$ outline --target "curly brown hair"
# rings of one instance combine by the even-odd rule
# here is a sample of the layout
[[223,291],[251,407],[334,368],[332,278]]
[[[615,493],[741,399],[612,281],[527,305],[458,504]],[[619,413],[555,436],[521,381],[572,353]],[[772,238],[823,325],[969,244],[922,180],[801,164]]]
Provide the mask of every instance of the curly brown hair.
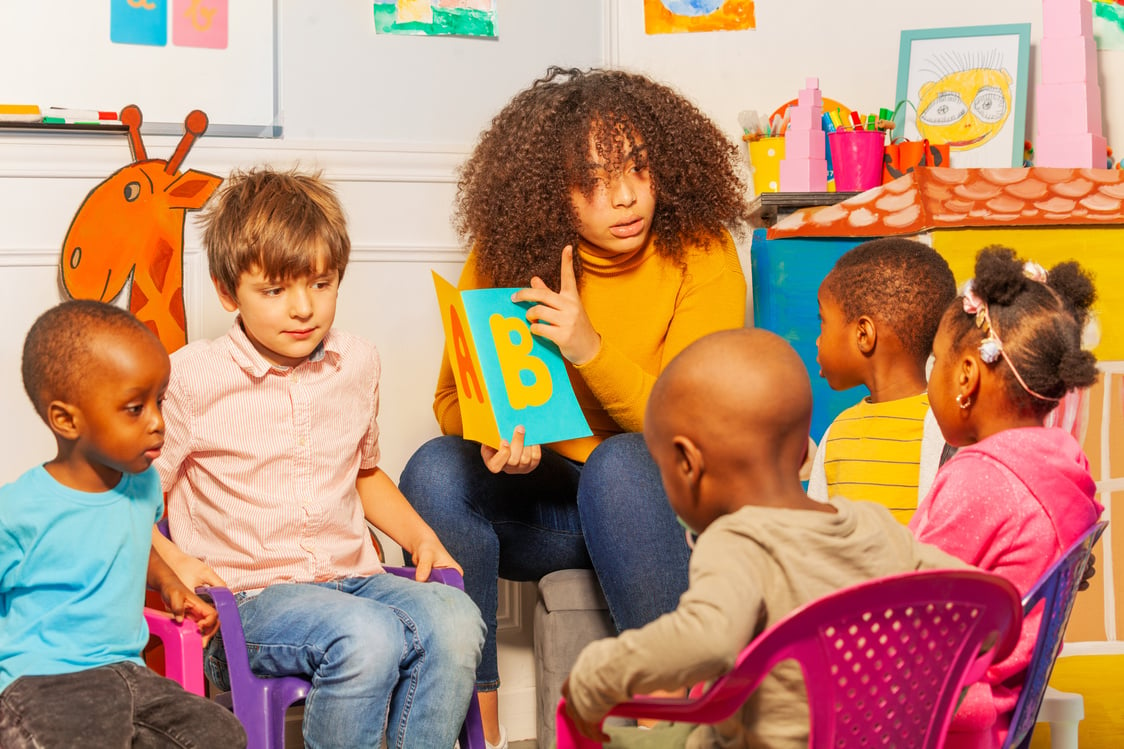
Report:
[[[590,197],[596,187],[586,166],[591,142],[610,169],[619,168],[640,142],[644,147],[657,203],[652,225],[659,253],[679,261],[690,244],[703,244],[727,230],[739,232],[748,224],[749,214],[738,149],[705,114],[677,92],[644,76],[615,70],[550,68],[545,76],[515,96],[492,121],[460,172],[454,226],[466,244],[474,247],[479,272],[497,286],[525,286],[536,274],[556,290],[559,286],[558,252],[567,244],[578,244],[578,218],[569,196],[575,188]],[[575,273],[580,279],[580,259],[574,253]]]

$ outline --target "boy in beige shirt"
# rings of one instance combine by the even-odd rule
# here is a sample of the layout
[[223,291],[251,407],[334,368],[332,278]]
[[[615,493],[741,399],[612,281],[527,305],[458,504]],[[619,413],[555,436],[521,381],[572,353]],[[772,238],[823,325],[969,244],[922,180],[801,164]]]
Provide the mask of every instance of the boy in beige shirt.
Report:
[[[690,585],[676,609],[644,627],[590,644],[580,655],[564,689],[571,714],[582,733],[606,740],[598,724],[612,706],[639,694],[684,688],[727,673],[745,645],[796,607],[841,588],[874,578],[916,569],[964,567],[962,562],[918,541],[880,505],[842,500],[827,505],[808,498],[797,475],[806,453],[811,411],[811,386],[800,358],[782,338],[762,330],[741,329],[714,333],[689,346],[662,372],[648,403],[643,436],[658,466],[673,509],[698,537],[690,563]],[[722,724],[696,726],[685,743],[690,747],[807,747],[808,709],[799,667],[790,662],[776,668],[735,716]],[[683,730],[654,730],[643,736],[644,745],[683,746]]]

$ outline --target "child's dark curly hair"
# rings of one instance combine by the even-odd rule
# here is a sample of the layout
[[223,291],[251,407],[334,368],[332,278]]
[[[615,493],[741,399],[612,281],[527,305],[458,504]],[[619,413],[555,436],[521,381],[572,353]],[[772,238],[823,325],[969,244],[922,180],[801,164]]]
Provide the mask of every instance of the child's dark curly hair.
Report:
[[841,256],[825,280],[824,288],[838,304],[850,323],[865,314],[886,326],[899,338],[905,350],[923,365],[929,355],[943,312],[956,294],[955,278],[946,260],[932,248],[918,241],[901,238],[886,238],[863,242]]
[[[738,150],[709,118],[678,93],[643,76],[619,71],[551,68],[543,78],[515,96],[492,121],[461,170],[454,224],[465,243],[474,247],[480,273],[498,287],[526,286],[536,274],[556,290],[559,286],[559,253],[566,244],[578,244],[578,220],[569,195],[575,188],[591,196],[595,186],[587,165],[592,137],[600,160],[611,170],[620,168],[640,141],[644,147],[657,202],[652,227],[661,254],[680,259],[687,245],[717,237],[723,229],[738,231],[750,220]],[[581,274],[580,261],[575,251],[575,274]]]
[[[987,305],[989,318],[1002,342],[1003,350],[1029,389],[1049,399],[1061,399],[1069,390],[1093,385],[1098,375],[1095,356],[1081,347],[1082,331],[1096,294],[1092,279],[1075,261],[1063,262],[1048,271],[1046,284],[1033,280],[1024,273],[1024,264],[1010,248],[990,245],[979,252],[971,290]],[[1019,412],[1044,417],[1057,405],[1055,401],[1035,397],[1020,385],[1009,367],[1000,356],[991,364],[985,364],[1004,378],[1008,399]],[[965,313],[961,296],[951,304],[945,314],[955,353],[980,345],[985,333],[975,325],[975,316]]]

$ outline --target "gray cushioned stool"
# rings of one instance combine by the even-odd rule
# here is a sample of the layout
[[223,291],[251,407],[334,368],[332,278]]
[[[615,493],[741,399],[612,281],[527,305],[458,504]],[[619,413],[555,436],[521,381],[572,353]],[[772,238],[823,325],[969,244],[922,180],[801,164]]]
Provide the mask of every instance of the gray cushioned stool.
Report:
[[594,571],[584,569],[569,569],[553,572],[543,577],[538,583],[538,598],[534,614],[533,630],[537,701],[537,739],[539,748],[553,747],[555,732],[554,725],[556,708],[561,694],[561,686],[581,651],[588,642],[617,634]]

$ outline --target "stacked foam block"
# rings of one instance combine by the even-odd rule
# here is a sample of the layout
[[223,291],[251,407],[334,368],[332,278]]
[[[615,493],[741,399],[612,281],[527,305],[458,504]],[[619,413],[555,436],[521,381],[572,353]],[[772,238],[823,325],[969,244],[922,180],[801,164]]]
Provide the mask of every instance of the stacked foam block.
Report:
[[825,154],[825,136],[822,126],[823,106],[818,77],[806,78],[805,88],[799,92],[797,104],[788,107],[789,123],[785,132],[785,157],[780,163],[780,191],[785,192],[825,192],[827,188],[827,164]]
[[1036,123],[1035,164],[1039,166],[1107,168],[1107,144],[1102,132],[1101,96],[1097,79],[1097,56],[1092,27],[1092,5],[1086,0],[1043,0],[1043,36],[1040,43],[1041,81],[1036,87],[1035,110]]

